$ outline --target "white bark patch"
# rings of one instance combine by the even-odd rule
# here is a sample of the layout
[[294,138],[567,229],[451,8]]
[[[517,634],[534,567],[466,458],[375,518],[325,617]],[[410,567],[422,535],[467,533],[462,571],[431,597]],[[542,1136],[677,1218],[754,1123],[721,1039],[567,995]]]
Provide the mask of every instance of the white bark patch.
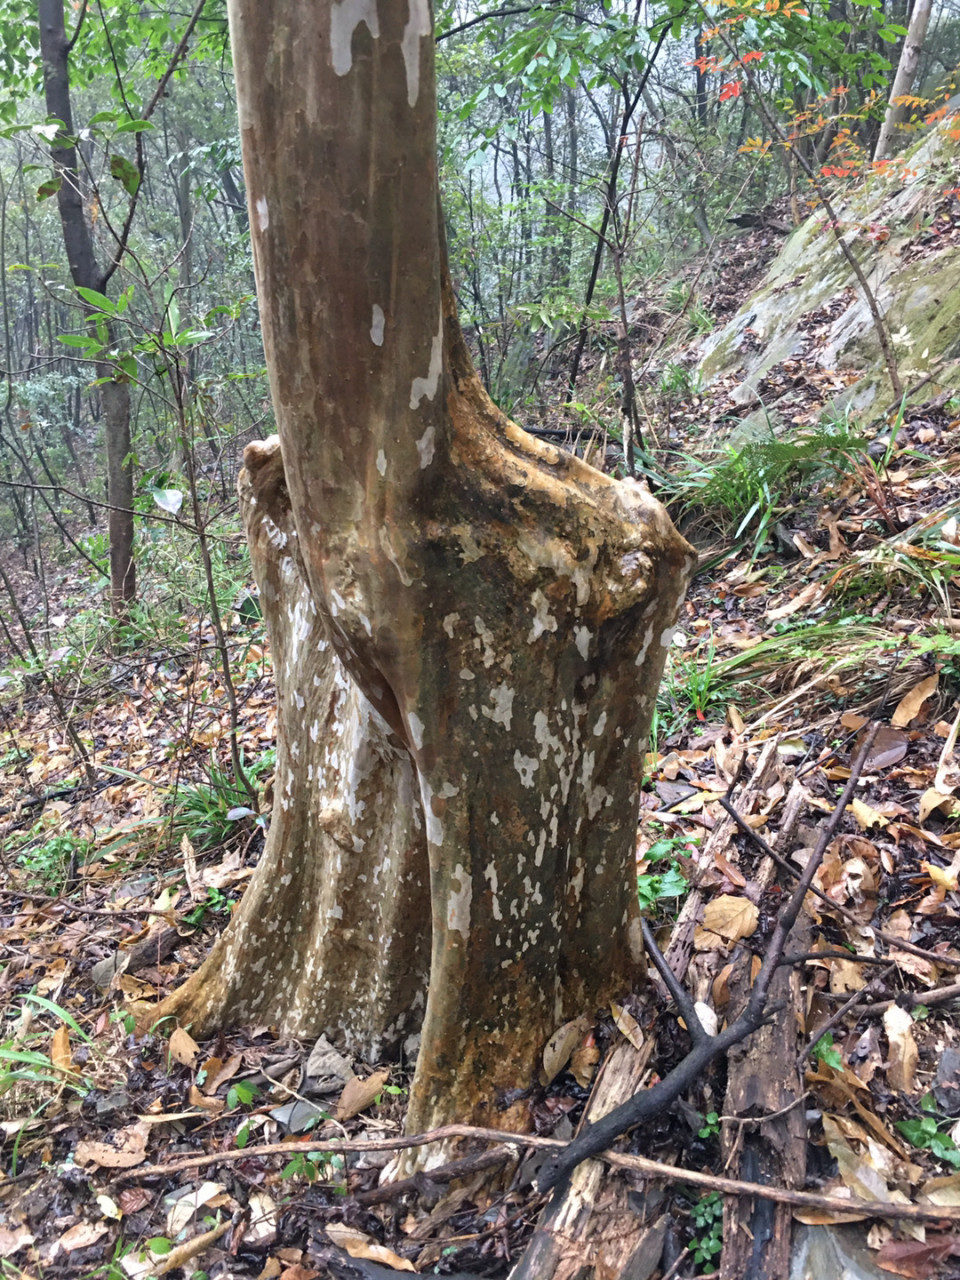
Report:
[[500,907],[498,896],[498,877],[495,863],[491,861],[484,870],[484,875],[490,885],[492,900],[491,906],[493,918],[497,921],[502,921],[503,917]]
[[419,456],[419,463],[420,469],[425,469],[433,460],[435,452],[435,426],[429,425],[422,436],[416,443]]
[[594,736],[600,736],[603,734],[607,721],[607,712],[603,710],[595,725],[593,731]]
[[583,626],[578,626],[574,628],[575,644],[581,656],[584,660],[588,660],[590,642],[592,638],[592,634],[588,628]]
[[518,748],[514,755],[514,766],[520,777],[522,785],[526,788],[533,787],[533,776],[539,767],[539,762],[536,758],[523,755]]
[[432,805],[434,793],[429,783],[421,776],[420,783],[422,804],[426,827],[426,835],[428,842],[438,847],[442,845],[444,836],[442,822],[433,812]]
[[408,8],[409,16],[402,42],[402,48],[406,71],[408,104],[411,108],[415,106],[418,99],[420,79],[420,39],[430,35],[430,23],[429,0],[408,0]]
[[281,549],[286,546],[288,539],[287,534],[282,531],[276,524],[269,515],[263,517],[262,526],[271,544],[276,548]]
[[372,38],[378,38],[380,34],[376,0],[341,0],[332,4],[331,10],[330,39],[333,69],[338,76],[345,76],[352,69],[352,41],[355,30],[362,22],[366,24]]
[[423,738],[424,724],[415,713],[411,712],[408,715],[408,723],[411,735],[414,745],[417,750],[421,750],[423,745]]
[[504,726],[507,731],[511,729],[512,715],[512,708],[516,690],[502,684],[491,690],[489,697],[493,708],[481,707],[482,714],[493,722]]
[[474,673],[468,669],[464,668],[459,671],[459,679],[463,681],[471,681],[475,679]]
[[460,613],[454,612],[445,616],[442,621],[442,626],[444,631],[451,640],[454,638],[454,629],[456,624],[460,619]]
[[383,309],[375,303],[372,308],[372,321],[370,331],[370,336],[373,343],[378,347],[383,346],[385,326],[385,315]]
[[482,618],[475,617],[474,623],[478,638],[474,643],[476,649],[483,649],[483,663],[485,668],[492,666],[496,659],[493,643],[495,638],[493,632],[487,627]]
[[269,228],[269,212],[268,203],[265,197],[260,197],[255,201],[255,206],[259,231],[263,233]]
[[385,453],[383,449],[379,449],[376,460],[376,466],[381,478],[385,476],[387,468],[387,461]]
[[443,329],[443,317],[441,312],[438,330],[431,343],[431,352],[428,372],[425,378],[417,377],[412,381],[409,407],[414,410],[419,409],[420,401],[425,397],[431,402],[435,397],[442,367]]
[[660,645],[665,648],[669,647],[673,641],[676,631],[676,627],[670,626],[665,628],[660,637]]
[[549,602],[538,588],[533,594],[531,599],[535,612],[534,618],[528,638],[528,643],[532,643],[546,632],[556,632],[558,626],[557,619],[549,613]]
[[335,589],[331,591],[331,611],[334,618],[338,616],[339,612],[345,608],[345,601]]
[[470,911],[472,896],[472,881],[459,862],[453,872],[453,877],[459,884],[459,888],[455,889],[451,886],[447,906],[447,922],[449,930],[458,930],[466,939],[469,935],[470,921]]
[[654,629],[654,624],[651,623],[646,630],[641,648],[635,660],[635,665],[639,667],[645,661],[653,637]]

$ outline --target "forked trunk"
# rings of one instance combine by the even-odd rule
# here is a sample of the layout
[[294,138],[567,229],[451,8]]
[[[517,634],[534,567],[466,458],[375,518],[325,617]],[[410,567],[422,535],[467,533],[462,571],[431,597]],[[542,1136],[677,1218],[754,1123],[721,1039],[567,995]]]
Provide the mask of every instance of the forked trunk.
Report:
[[[501,1105],[504,1093],[533,1083],[543,1045],[559,1023],[604,1003],[635,982],[641,953],[633,855],[643,748],[666,652],[694,558],[658,504],[636,485],[617,482],[510,424],[485,395],[463,344],[442,257],[437,209],[432,25],[425,0],[231,1],[231,21],[258,290],[290,511],[285,524],[275,514],[280,462],[257,445],[247,454],[248,527],[264,584],[281,701],[278,799],[266,854],[223,944],[190,985],[159,1009],[200,1027],[267,1016],[305,1034],[325,1031],[373,1055],[419,1021],[429,892],[429,983],[407,1125],[418,1130],[456,1118],[507,1127],[524,1120]],[[274,496],[260,498],[269,466]],[[262,568],[277,553],[272,579]]]

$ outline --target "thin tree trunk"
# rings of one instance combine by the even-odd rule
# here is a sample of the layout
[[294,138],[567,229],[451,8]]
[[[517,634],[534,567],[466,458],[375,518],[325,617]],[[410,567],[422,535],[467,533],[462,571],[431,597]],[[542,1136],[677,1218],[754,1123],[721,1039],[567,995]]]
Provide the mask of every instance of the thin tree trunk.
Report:
[[[63,0],[37,0],[46,107],[50,115],[64,122],[64,131],[50,150],[55,172],[61,180],[57,196],[61,225],[71,276],[76,287],[101,291],[105,286],[96,258],[84,207],[76,150],[72,142],[73,129],[69,74],[69,47],[65,31]],[[101,385],[107,468],[112,611],[121,618],[137,593],[133,553],[133,482],[131,460],[129,384],[111,379]],[[98,365],[97,377],[110,379],[115,370],[108,365]],[[90,314],[92,309],[84,303],[85,314]]]
[[907,121],[912,109],[897,100],[911,94],[932,10],[932,0],[916,0],[891,91],[890,100],[884,120],[881,127],[873,157],[875,161],[888,158],[895,149],[898,129]]

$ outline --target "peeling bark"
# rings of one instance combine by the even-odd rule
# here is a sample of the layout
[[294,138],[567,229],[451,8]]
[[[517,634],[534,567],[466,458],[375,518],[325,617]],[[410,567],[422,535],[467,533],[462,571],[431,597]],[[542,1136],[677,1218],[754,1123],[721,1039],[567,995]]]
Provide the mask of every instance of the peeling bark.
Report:
[[[430,977],[407,1125],[419,1131],[453,1118],[510,1128],[524,1120],[498,1107],[498,1094],[533,1082],[542,1046],[558,1024],[630,988],[642,952],[633,865],[642,755],[667,648],[695,557],[660,507],[639,485],[618,482],[530,436],[505,418],[486,396],[462,341],[443,253],[437,202],[432,28],[426,0],[231,2],[230,13],[258,293],[289,504],[283,524],[272,514],[282,483],[278,455],[259,445],[247,451],[248,521],[275,651],[281,712],[281,798],[264,860],[216,957],[160,1010],[204,1026],[270,1015],[290,1031],[331,1030],[353,1046],[413,1026],[423,970],[407,932],[430,937]],[[381,986],[392,1012],[378,1015],[361,951],[327,941],[331,902],[352,914],[354,932],[409,958],[403,974],[388,967]],[[294,647],[294,616],[307,619],[329,648]],[[265,571],[269,537],[285,537],[290,568]],[[358,794],[349,751],[378,757]],[[267,991],[251,986],[271,966],[285,977]],[[373,870],[389,858],[391,879],[372,888]],[[316,718],[327,750],[306,745]],[[323,826],[333,812],[337,837]]]

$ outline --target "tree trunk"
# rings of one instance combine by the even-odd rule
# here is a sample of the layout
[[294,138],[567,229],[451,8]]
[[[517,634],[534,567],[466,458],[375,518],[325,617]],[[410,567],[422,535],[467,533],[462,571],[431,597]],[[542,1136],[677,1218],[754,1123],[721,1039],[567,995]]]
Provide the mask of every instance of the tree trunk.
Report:
[[878,138],[873,158],[876,161],[888,158],[894,152],[898,130],[909,118],[912,109],[898,100],[911,94],[932,10],[932,0],[916,0],[891,91],[890,100]]
[[[63,238],[74,286],[102,292],[106,285],[97,262],[84,208],[83,193],[73,136],[69,73],[69,48],[65,30],[63,0],[38,0],[38,14],[47,113],[63,122],[64,130],[50,150],[55,173],[61,179],[57,197]],[[128,382],[112,380],[101,385],[107,470],[112,611],[117,618],[123,616],[136,593],[133,553],[133,479],[130,458],[130,399]],[[116,371],[111,365],[98,365],[97,378],[110,378]],[[94,310],[84,303],[86,315]]]
[[[281,808],[240,914],[213,959],[159,1010],[205,1028],[270,1012],[289,1031],[326,1031],[366,1048],[403,1036],[421,1014],[423,934],[430,919],[430,976],[407,1124],[416,1131],[456,1118],[505,1127],[523,1125],[525,1115],[498,1106],[498,1095],[534,1082],[543,1045],[557,1025],[631,987],[641,954],[634,857],[642,754],[666,651],[695,557],[656,502],[637,485],[617,482],[510,424],[486,396],[462,340],[443,254],[437,198],[432,22],[425,0],[342,3],[231,0],[230,15],[259,302],[290,507],[285,526],[260,496],[263,446],[246,454],[258,539],[272,538],[300,568],[276,579],[276,611],[267,618],[278,653]],[[382,985],[390,1016],[374,1007],[368,954],[388,967]],[[324,650],[293,644],[297,617],[324,639]],[[350,913],[352,936],[340,947],[324,931]],[[260,976],[269,966],[284,979],[264,992]]]

